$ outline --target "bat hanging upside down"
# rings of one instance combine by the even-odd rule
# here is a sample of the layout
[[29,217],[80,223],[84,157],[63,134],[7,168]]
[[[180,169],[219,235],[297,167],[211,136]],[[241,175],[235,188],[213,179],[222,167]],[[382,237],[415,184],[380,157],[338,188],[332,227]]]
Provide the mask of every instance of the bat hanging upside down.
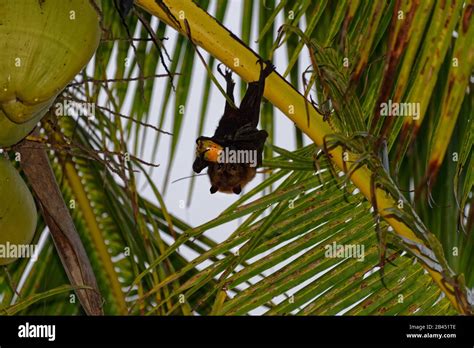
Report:
[[[240,194],[243,187],[255,177],[257,167],[261,165],[263,148],[268,134],[265,130],[257,130],[259,120],[260,106],[264,90],[266,77],[274,71],[274,67],[270,62],[266,62],[263,68],[263,62],[259,60],[261,67],[259,80],[249,83],[248,88],[239,108],[232,107],[230,103],[226,102],[224,113],[214,134],[211,138],[202,136],[196,140],[197,145],[196,156],[193,166],[194,172],[199,173],[208,166],[208,173],[211,183],[210,193],[219,192]],[[230,99],[234,101],[233,92],[235,84],[232,78],[232,72],[227,68],[224,74],[218,66],[219,73],[225,78],[227,86],[226,92]]]

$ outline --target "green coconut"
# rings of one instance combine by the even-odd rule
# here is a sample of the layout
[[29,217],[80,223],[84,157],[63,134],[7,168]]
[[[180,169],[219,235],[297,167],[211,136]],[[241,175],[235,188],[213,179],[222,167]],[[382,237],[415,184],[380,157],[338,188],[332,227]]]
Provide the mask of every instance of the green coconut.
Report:
[[9,258],[3,257],[11,255],[12,248],[17,248],[16,250],[29,245],[33,238],[36,229],[37,219],[37,213],[33,197],[19,173],[7,159],[0,155],[0,265],[4,265],[13,262],[16,258]]
[[20,124],[16,124],[11,121],[6,117],[2,117],[0,112],[0,147],[7,147],[17,143],[30,133],[31,131],[43,116],[42,114],[38,114],[37,116],[30,120],[24,123]]
[[98,47],[101,32],[98,14],[88,0],[1,0],[0,6],[0,147],[13,145],[26,136],[49,109],[58,95],[77,74],[84,68]]

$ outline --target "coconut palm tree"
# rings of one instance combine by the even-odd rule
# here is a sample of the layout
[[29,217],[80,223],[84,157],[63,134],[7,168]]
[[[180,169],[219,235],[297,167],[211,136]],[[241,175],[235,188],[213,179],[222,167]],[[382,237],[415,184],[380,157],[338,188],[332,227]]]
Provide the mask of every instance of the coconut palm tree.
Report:
[[[70,102],[94,106],[94,117],[58,117],[52,107],[37,131],[6,152],[22,154],[21,166],[42,213],[33,240],[41,246],[37,261],[21,260],[4,267],[0,275],[1,310],[6,314],[72,314],[239,315],[264,313],[271,315],[436,315],[468,314],[472,312],[474,279],[473,138],[473,88],[474,46],[473,1],[453,1],[446,5],[431,1],[241,1],[241,35],[227,30],[230,3],[226,1],[137,0],[129,12],[122,6],[127,2],[90,2],[100,19],[102,39],[93,59],[55,100],[55,105]],[[288,61],[267,78],[260,126],[269,133],[263,165],[263,178],[228,206],[214,205],[215,218],[193,227],[164,204],[170,196],[171,172],[181,142],[193,153],[195,142],[183,142],[183,121],[190,118],[198,119],[197,136],[203,133],[213,87],[226,97],[215,69],[218,60],[226,65],[245,83],[257,80],[260,69],[256,62],[281,55]],[[282,113],[296,125],[285,130],[285,137],[295,139],[295,151],[277,145],[276,119]],[[200,104],[190,97],[195,68],[199,66],[206,71],[199,88]],[[49,189],[37,177],[51,166],[59,190]],[[225,240],[217,242],[212,233],[238,221]],[[156,164],[166,167],[160,188],[152,177]],[[191,199],[198,179],[188,179],[190,210],[199,198]],[[160,85],[160,109],[154,107],[154,90]],[[56,212],[47,201],[64,202]],[[144,195],[140,183],[146,183],[152,197]],[[258,53],[249,48],[256,39]],[[159,140],[170,139],[166,147]]]

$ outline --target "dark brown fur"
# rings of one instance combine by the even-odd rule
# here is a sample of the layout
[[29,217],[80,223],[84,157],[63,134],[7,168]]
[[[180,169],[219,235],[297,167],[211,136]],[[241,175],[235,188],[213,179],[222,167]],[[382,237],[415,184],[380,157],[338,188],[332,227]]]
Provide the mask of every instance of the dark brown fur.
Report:
[[256,167],[251,167],[245,164],[217,163],[211,163],[208,167],[208,173],[211,183],[211,193],[219,191],[226,193],[234,193],[239,194],[242,188],[256,176]]

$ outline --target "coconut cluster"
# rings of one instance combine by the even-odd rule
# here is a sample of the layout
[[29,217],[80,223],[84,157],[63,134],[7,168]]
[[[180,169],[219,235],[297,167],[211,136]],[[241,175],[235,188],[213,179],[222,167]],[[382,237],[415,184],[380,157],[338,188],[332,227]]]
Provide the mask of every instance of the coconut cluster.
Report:
[[[29,134],[52,106],[57,97],[89,61],[98,47],[101,33],[99,15],[89,1],[79,0],[58,1],[54,0],[1,0],[0,5],[0,101],[0,148],[9,147],[19,142]],[[0,247],[6,243],[28,244],[32,240],[36,227],[37,213],[32,195],[20,175],[7,159],[0,155]],[[12,262],[15,258],[2,258],[0,253],[0,265]]]

